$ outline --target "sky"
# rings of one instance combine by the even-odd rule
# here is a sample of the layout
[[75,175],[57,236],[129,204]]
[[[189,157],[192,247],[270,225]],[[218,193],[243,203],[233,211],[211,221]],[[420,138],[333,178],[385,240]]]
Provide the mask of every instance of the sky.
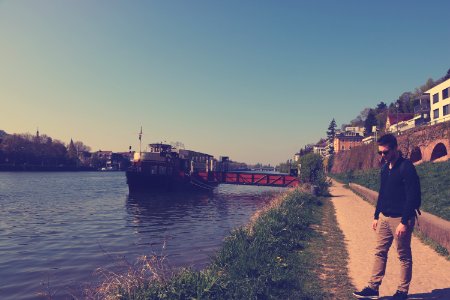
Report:
[[142,125],[144,144],[155,142],[181,142],[189,149],[248,163],[269,163],[274,165],[291,158],[300,148],[325,136],[330,121],[334,118],[339,126],[352,120],[366,107],[374,107],[380,102],[393,103],[404,91],[413,91],[429,78],[437,79],[445,75],[450,67],[450,1],[266,1],[262,0],[192,1],[181,0],[159,1],[0,1],[0,129],[10,133],[42,133],[64,142],[81,141],[95,150],[127,151],[129,146],[139,150],[138,134]]

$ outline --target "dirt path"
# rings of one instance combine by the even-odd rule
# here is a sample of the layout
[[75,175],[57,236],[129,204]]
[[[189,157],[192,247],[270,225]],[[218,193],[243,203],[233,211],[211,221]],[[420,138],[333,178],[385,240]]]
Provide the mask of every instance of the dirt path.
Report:
[[[348,252],[349,252],[349,275],[354,285],[359,289],[367,285],[371,270],[373,261],[373,252],[375,246],[376,236],[375,232],[371,229],[371,225],[373,218],[374,207],[346,188],[341,184],[334,182],[331,188],[332,199],[336,212],[338,223],[344,234]],[[417,238],[413,237],[412,245],[413,257],[413,277],[410,289],[410,294],[409,299],[450,299],[450,262],[422,243]],[[399,275],[399,265],[394,244],[389,252],[388,265],[386,274],[380,289],[380,295],[381,299],[387,299],[395,293],[397,287]]]

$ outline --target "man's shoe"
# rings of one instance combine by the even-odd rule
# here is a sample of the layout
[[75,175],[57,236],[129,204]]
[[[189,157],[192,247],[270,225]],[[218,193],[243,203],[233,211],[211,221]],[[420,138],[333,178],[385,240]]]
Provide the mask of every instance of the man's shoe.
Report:
[[406,300],[408,298],[408,294],[406,292],[402,292],[397,290],[395,294],[393,295],[392,299],[395,300]]
[[377,299],[379,298],[379,294],[378,290],[375,290],[369,287],[365,287],[364,289],[358,292],[354,292],[353,295],[359,299]]

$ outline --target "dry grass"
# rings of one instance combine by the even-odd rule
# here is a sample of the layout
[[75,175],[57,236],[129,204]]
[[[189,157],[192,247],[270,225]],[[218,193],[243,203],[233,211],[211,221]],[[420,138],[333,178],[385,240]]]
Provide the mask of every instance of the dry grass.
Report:
[[[166,256],[162,254],[154,254],[150,256],[145,255],[138,258],[135,263],[130,263],[124,259],[117,260],[114,267],[110,269],[98,268],[95,273],[101,280],[101,283],[97,286],[86,288],[84,293],[85,299],[93,300],[102,299],[109,300],[122,298],[123,294],[128,295],[133,294],[133,291],[147,286],[149,282],[156,283],[161,283],[167,280],[173,273],[173,272],[166,260]],[[164,252],[166,245],[164,241],[162,252]],[[119,271],[112,271],[116,269]]]

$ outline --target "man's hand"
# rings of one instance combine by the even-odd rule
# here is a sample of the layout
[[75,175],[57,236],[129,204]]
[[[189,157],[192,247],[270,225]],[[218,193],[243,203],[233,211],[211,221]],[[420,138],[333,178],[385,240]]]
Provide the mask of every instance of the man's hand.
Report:
[[378,222],[378,219],[374,219],[372,225],[372,229],[375,230],[376,230]]
[[405,234],[407,230],[407,226],[401,223],[397,226],[395,234],[399,238],[400,238]]

